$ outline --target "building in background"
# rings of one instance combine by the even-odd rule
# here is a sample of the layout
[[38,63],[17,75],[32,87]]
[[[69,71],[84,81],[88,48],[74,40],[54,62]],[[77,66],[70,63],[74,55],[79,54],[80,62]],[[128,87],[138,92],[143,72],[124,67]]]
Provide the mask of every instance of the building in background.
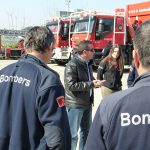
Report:
[[149,19],[150,19],[150,1],[147,1],[145,2],[136,3],[132,4],[128,4],[126,7],[126,14],[132,24],[135,22],[136,19],[138,21],[138,25],[139,25],[143,22]]

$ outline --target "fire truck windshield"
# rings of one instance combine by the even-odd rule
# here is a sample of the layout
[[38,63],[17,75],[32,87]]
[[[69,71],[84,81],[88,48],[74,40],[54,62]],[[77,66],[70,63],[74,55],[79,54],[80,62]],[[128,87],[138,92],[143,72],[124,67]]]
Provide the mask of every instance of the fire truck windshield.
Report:
[[89,19],[85,19],[87,20],[80,20],[76,21],[74,29],[74,33],[92,33],[92,31],[94,23],[94,19],[91,19],[89,22]]
[[113,28],[113,23],[114,25],[113,19],[101,18],[99,18],[98,23],[98,27],[97,25],[99,32],[112,32]]
[[58,23],[53,24],[51,23],[52,24],[47,24],[47,27],[54,33],[52,34],[57,34],[58,33],[59,35],[61,24],[58,25]]

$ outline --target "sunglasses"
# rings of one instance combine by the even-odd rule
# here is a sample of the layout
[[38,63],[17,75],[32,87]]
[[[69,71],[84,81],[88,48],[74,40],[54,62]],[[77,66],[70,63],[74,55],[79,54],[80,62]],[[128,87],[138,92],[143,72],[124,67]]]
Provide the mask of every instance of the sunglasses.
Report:
[[87,49],[87,51],[95,52],[94,48],[90,49]]

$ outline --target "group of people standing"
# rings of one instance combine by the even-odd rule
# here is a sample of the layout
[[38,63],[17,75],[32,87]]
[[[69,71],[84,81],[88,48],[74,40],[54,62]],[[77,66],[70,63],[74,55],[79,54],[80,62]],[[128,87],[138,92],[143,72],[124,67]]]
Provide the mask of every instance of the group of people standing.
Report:
[[71,150],[76,150],[78,139],[78,130],[79,132],[80,137],[79,144],[79,150],[83,150],[88,134],[92,121],[92,105],[94,102],[94,93],[93,88],[97,88],[101,87],[102,98],[108,95],[117,91],[120,91],[122,86],[121,80],[123,73],[124,64],[123,63],[123,58],[121,48],[119,45],[115,45],[111,47],[109,54],[102,60],[98,68],[97,77],[96,81],[93,76],[92,65],[91,59],[92,60],[95,52],[93,46],[92,42],[87,40],[83,40],[85,41],[81,41],[78,45],[78,48],[75,49],[75,54],[72,60],[66,65],[65,70],[65,79],[64,81],[66,93],[66,103],[71,134]]
[[84,150],[139,150],[150,150],[150,144],[149,142],[150,138],[150,127],[149,129],[150,121],[149,123],[150,115],[149,111],[150,109],[150,101],[149,97],[150,85],[150,20],[144,22],[141,26],[136,29],[134,40],[134,47],[133,54],[134,64],[138,73],[139,77],[133,82],[132,87],[122,91],[116,92],[115,93],[105,97],[98,108],[92,124],[89,132],[87,140],[85,145]]
[[[95,53],[93,45],[91,41],[85,40],[79,43],[74,56],[65,67],[65,77],[64,79],[65,91],[60,81],[59,76],[56,72],[52,70],[46,65],[49,61],[51,57],[55,42],[52,32],[47,27],[34,27],[26,34],[25,42],[26,54],[17,62],[6,67],[0,71],[0,145],[0,149],[20,149],[39,149],[43,150],[47,147],[50,149],[63,150],[61,149],[70,150],[76,150],[78,139],[78,132],[80,128],[79,150],[83,150],[92,121],[92,106],[94,103],[94,88],[102,87],[102,95],[105,96],[105,95],[116,91],[121,90],[121,78],[123,71],[123,64],[121,50],[118,45],[113,46],[107,57],[105,57],[99,67],[97,79],[94,79],[92,67],[92,60]],[[108,76],[111,76],[110,80],[108,80]],[[119,77],[119,81],[115,79]]]
[[[60,80],[58,73],[49,68],[46,64],[49,62],[54,48],[55,41],[52,32],[46,27],[42,27],[36,26],[29,30],[25,39],[25,45],[26,53],[19,61],[0,70],[0,150],[59,150],[76,150],[78,139],[78,130],[80,135],[79,146],[79,150],[97,150],[101,149],[106,150],[134,150],[143,149],[147,150],[150,148],[149,141],[150,134],[149,129],[149,111],[150,71],[150,36],[150,21],[146,21],[137,29],[134,40],[135,48],[133,56],[137,71],[140,76],[134,83],[134,87],[121,91],[122,87],[121,78],[122,78],[124,66],[121,48],[119,45],[112,45],[109,54],[100,62],[97,73],[97,79],[94,78],[92,68],[92,61],[95,51],[91,41],[85,40],[79,43],[73,58],[66,64],[64,75],[64,88]],[[96,113],[93,123],[92,122],[92,106],[94,103],[94,88],[100,87],[103,99]]]

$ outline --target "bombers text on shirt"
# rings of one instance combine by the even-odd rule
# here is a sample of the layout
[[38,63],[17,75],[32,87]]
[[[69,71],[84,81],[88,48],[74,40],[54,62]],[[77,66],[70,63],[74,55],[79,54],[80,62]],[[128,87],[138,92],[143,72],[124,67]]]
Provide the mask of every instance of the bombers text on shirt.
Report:
[[11,76],[1,75],[0,78],[0,83],[5,82],[15,82],[26,86],[30,86],[30,83],[31,81],[25,78],[16,76]]
[[136,114],[137,115],[130,116],[130,114],[128,113],[121,113],[121,126],[128,126],[132,124],[133,125],[137,125],[144,124],[142,125],[146,124],[150,124],[150,114],[142,114],[141,116]]

